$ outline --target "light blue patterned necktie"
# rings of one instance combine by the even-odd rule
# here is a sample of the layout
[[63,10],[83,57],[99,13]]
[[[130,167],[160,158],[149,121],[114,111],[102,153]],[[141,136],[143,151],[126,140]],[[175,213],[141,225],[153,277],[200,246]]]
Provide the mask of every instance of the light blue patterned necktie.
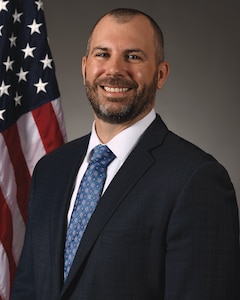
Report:
[[106,173],[107,167],[113,160],[116,157],[106,145],[97,145],[93,150],[92,156],[86,171],[83,177],[78,191],[73,210],[67,232],[65,245],[64,264],[64,281],[66,280],[79,245],[81,239],[92,214],[96,207],[98,201],[102,193],[103,188],[106,177]]

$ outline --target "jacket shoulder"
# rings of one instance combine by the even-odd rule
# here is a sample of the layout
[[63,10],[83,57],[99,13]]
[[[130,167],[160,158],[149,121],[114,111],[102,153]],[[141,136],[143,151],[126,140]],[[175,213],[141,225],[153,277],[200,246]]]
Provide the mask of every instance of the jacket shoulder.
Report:
[[38,162],[35,167],[34,172],[36,168],[37,169],[47,168],[47,170],[51,170],[51,167],[57,168],[61,168],[61,169],[66,167],[74,162],[75,162],[75,165],[84,156],[87,150],[88,143],[90,135],[89,134],[82,137],[66,143],[58,148],[42,157]]

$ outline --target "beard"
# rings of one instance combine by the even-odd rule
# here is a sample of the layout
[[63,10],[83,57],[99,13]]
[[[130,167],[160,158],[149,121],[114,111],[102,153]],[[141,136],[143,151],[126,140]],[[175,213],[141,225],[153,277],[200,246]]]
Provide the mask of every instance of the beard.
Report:
[[[145,112],[149,110],[149,107],[152,107],[155,100],[157,85],[158,75],[156,70],[153,77],[152,81],[147,85],[145,84],[140,90],[136,90],[138,86],[136,82],[127,80],[123,78],[119,77],[114,77],[107,79],[97,80],[91,85],[87,79],[85,84],[86,92],[87,96],[94,111],[97,117],[102,120],[108,123],[113,124],[120,124],[125,123],[134,119]],[[97,91],[99,86],[103,86],[108,84],[111,85],[128,87],[136,91],[130,96],[122,97],[118,98],[114,97],[113,98],[107,97],[107,103],[102,103],[99,98],[98,92]],[[117,103],[117,109],[113,107],[113,103]]]

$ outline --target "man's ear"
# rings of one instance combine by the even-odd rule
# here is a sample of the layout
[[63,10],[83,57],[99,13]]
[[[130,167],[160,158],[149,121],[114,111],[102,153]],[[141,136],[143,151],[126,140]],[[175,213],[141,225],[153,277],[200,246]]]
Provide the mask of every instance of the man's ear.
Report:
[[85,86],[86,80],[86,61],[87,59],[85,55],[82,59],[82,70],[83,82]]
[[169,70],[169,65],[168,63],[164,61],[165,62],[160,63],[158,67],[158,77],[157,88],[160,89],[163,87],[168,77],[170,69]]

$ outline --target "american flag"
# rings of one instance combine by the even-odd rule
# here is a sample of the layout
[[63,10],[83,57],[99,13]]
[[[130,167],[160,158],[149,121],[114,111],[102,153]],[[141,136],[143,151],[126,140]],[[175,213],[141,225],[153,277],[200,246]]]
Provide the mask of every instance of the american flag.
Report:
[[46,26],[44,17],[42,0],[35,1],[31,0],[0,0],[0,300],[8,300],[16,269],[22,248],[27,217],[27,210],[30,181],[33,169],[37,161],[45,154],[51,151],[65,142],[66,138],[65,128],[60,101],[60,96],[55,74],[55,69],[47,38]]

